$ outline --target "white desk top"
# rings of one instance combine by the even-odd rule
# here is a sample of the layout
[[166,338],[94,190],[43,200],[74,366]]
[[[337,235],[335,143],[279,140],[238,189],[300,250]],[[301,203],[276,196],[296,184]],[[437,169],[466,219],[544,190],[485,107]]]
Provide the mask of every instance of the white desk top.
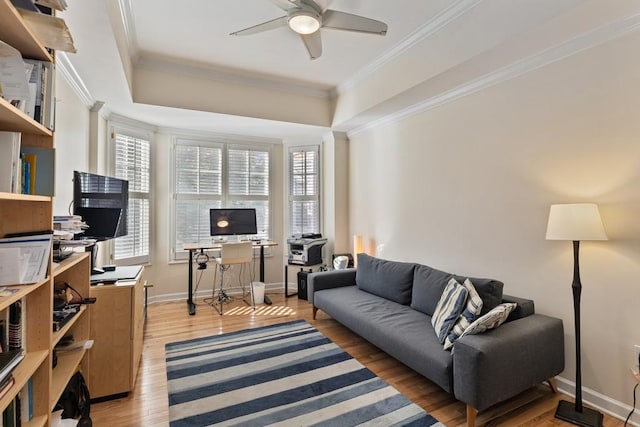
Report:
[[[228,243],[226,242],[197,242],[195,243],[185,243],[182,245],[184,250],[212,249],[219,249],[223,243]],[[260,241],[253,241],[253,247],[259,247],[263,246],[267,247],[272,246],[277,246],[278,243],[268,240],[264,240]]]

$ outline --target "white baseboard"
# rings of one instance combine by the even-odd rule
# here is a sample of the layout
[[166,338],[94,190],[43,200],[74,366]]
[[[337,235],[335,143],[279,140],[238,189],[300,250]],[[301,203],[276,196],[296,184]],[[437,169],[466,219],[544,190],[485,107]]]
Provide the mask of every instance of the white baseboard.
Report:
[[[632,409],[629,405],[623,403],[583,386],[582,391],[583,402],[592,407],[624,421]],[[559,391],[572,397],[575,397],[575,382],[566,379],[561,377],[557,377],[558,387]],[[635,409],[633,414],[629,420],[628,424],[636,427],[640,426],[640,409]],[[629,393],[633,393],[632,388]]]

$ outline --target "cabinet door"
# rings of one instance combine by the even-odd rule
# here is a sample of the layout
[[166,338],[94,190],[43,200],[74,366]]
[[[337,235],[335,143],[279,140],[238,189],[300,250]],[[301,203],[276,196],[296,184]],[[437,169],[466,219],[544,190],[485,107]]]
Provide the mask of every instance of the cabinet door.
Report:
[[90,306],[90,315],[91,337],[94,341],[93,347],[89,352],[90,364],[89,387],[92,398],[107,396],[126,392],[130,390],[132,348],[131,346],[132,294],[134,287],[130,286],[121,286],[108,285],[91,287],[91,296],[97,298],[96,303]]

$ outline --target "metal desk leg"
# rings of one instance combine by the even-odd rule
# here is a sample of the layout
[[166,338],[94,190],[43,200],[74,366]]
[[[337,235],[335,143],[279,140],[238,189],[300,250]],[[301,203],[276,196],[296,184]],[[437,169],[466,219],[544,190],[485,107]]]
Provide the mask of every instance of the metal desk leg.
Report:
[[[260,257],[259,270],[259,274],[260,282],[264,283],[264,268],[265,270],[264,264],[265,258],[264,254],[264,250],[265,246],[264,245],[260,245]],[[269,305],[273,304],[269,297],[265,294],[264,296],[264,300],[265,304]]]
[[193,280],[193,250],[189,250],[189,258],[188,281],[188,296],[187,303],[188,307],[189,315],[195,315],[195,305],[193,301],[193,284],[192,286]]
[[259,276],[260,282],[264,283],[264,263],[265,259],[264,249],[264,245],[260,245],[260,255],[259,272]]

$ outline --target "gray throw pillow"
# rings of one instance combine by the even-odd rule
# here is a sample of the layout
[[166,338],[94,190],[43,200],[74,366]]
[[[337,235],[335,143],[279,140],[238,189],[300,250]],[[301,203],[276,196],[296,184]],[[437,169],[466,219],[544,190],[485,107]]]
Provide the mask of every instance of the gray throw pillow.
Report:
[[411,291],[415,264],[402,262],[384,260],[370,256],[364,253],[357,254],[356,284],[358,288],[373,294],[407,306],[411,301]]
[[497,306],[502,303],[503,291],[503,282],[494,279],[476,278],[456,275],[454,276],[459,283],[464,283],[467,277],[473,284],[476,290],[483,302],[482,310],[481,310],[480,315],[484,315]]

